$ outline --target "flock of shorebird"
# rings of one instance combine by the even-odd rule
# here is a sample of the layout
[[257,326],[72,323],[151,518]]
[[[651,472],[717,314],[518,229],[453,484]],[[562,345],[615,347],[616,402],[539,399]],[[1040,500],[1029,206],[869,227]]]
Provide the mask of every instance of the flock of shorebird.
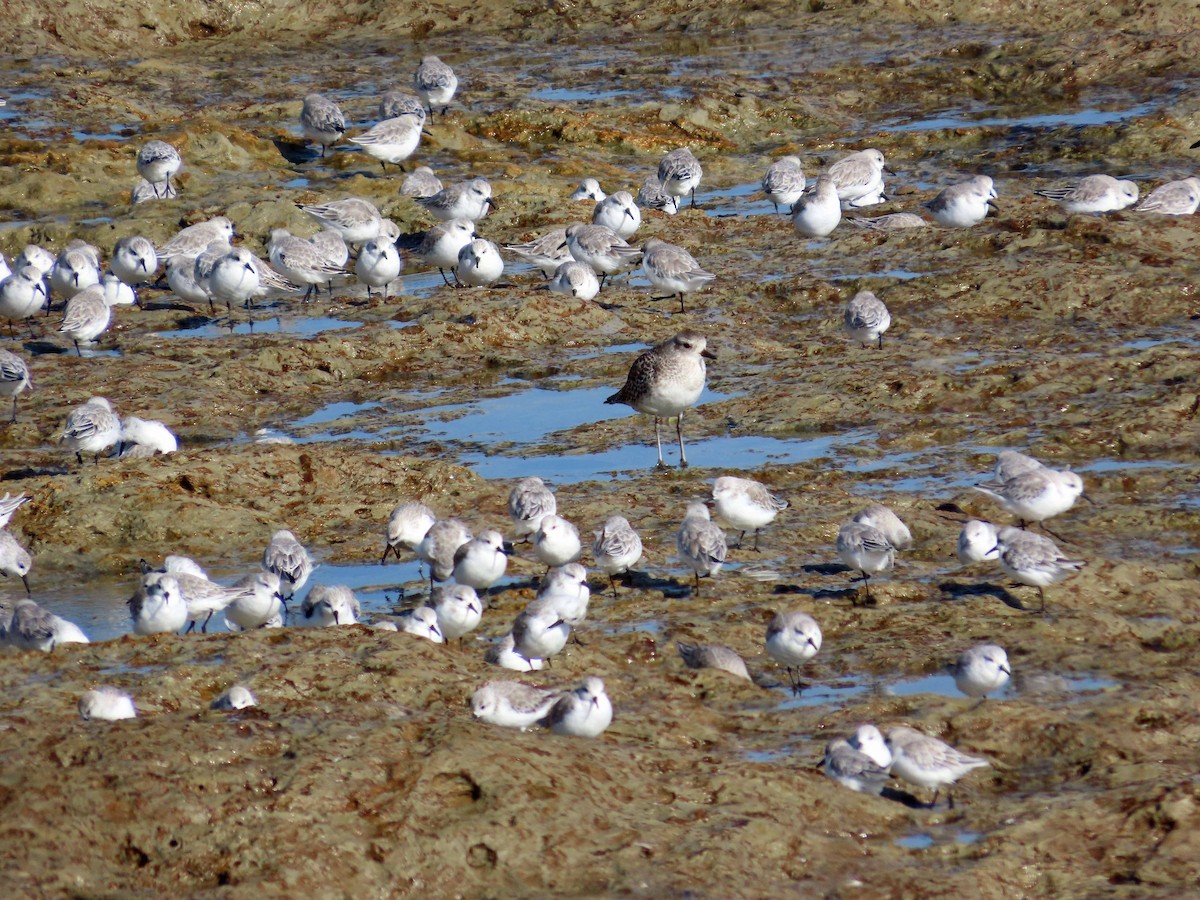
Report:
[[[14,323],[49,309],[52,295],[66,299],[60,330],[81,353],[109,327],[112,306],[132,304],[165,264],[165,281],[184,300],[232,309],[275,291],[305,291],[305,300],[352,270],[366,289],[387,292],[402,270],[400,229],[367,200],[351,197],[302,207],[322,229],[309,239],[276,228],[269,237],[266,262],[233,242],[234,223],[220,216],[184,228],[160,247],[141,235],[118,240],[104,272],[98,248],[73,240],[57,255],[31,244],[9,265],[0,255],[0,315]],[[570,199],[594,203],[592,218],[503,249],[547,275],[549,291],[594,300],[608,279],[638,266],[654,290],[681,303],[714,279],[685,248],[652,237],[637,248],[628,243],[650,208],[673,216],[686,196],[694,204],[704,170],[688,148],[668,152],[638,192],[604,193],[596,179],[585,179]],[[322,626],[355,624],[363,613],[350,588],[315,584],[295,611],[286,605],[313,572],[312,558],[290,531],[278,531],[264,552],[261,570],[228,587],[217,584],[192,560],[169,555],[160,569],[147,565],[129,607],[133,631],[144,635],[201,629],[219,612],[230,630],[283,626],[288,621]],[[475,535],[458,519],[442,519],[422,503],[402,503],[389,518],[383,562],[406,547],[430,567],[430,603],[372,623],[441,643],[462,638],[480,625],[488,593],[504,577],[512,545],[494,528]],[[527,540],[548,572],[504,638],[487,649],[486,661],[520,671],[540,669],[565,648],[573,628],[585,620],[590,595],[579,530],[557,512],[555,496],[539,478],[525,478],[509,495],[512,540]],[[1025,529],[1067,511],[1084,492],[1080,477],[1006,450],[982,490],[1020,520],[1020,528],[966,521],[957,544],[964,565],[992,560],[1021,584],[1036,587],[1045,608],[1045,588],[1077,572],[1084,562],[1064,556],[1050,538]],[[465,286],[494,285],[505,271],[502,250],[476,233],[476,225],[496,205],[486,178],[445,186],[427,166],[406,174],[401,190],[438,221],[414,248],[426,264]],[[823,761],[828,775],[856,790],[881,793],[888,773],[936,792],[985,762],[910,728],[863,725],[852,737],[830,741]],[[790,155],[771,164],[760,183],[767,200],[788,210],[796,234],[806,238],[825,238],[841,224],[844,212],[884,202],[885,158],[877,149],[844,156],[808,185],[799,158]],[[659,466],[664,466],[660,426],[675,418],[680,467],[688,466],[681,422],[706,387],[706,361],[716,357],[702,334],[686,329],[636,357],[625,384],[604,402],[627,405],[654,418]],[[564,735],[597,736],[612,722],[613,708],[600,677],[592,675],[571,691],[551,691],[512,681],[492,681],[472,694],[472,713],[485,722],[523,728],[540,723]],[[689,503],[675,541],[679,557],[699,579],[717,575],[730,549],[709,508],[744,537],[769,525],[788,503],[756,481],[726,475],[716,479],[707,502]],[[436,106],[444,113],[459,84],[454,72],[437,57],[425,57],[413,78],[417,98],[395,92],[383,95],[377,125],[349,139],[386,169],[413,156]],[[174,452],[178,443],[165,424],[117,414],[107,399],[98,396],[69,414],[61,438],[68,451],[98,457],[115,446],[122,456]],[[867,601],[871,582],[913,544],[910,530],[890,508],[872,503],[840,527],[835,547],[840,559],[859,577]],[[17,648],[43,650],[86,638],[80,629],[27,599],[0,603],[0,639]],[[821,650],[822,630],[807,612],[780,611],[766,629],[764,652],[786,669],[793,689],[801,690],[800,669]],[[937,225],[953,228],[977,226],[996,206],[993,179],[979,175],[947,188],[923,206]],[[1103,213],[1138,203],[1136,184],[1094,174],[1064,189],[1039,191],[1071,213]],[[1001,689],[1012,673],[1004,649],[987,643],[965,651],[951,670],[962,693],[980,699]],[[642,538],[623,516],[606,519],[591,546],[593,563],[611,579],[632,572],[642,558]],[[134,204],[173,197],[182,159],[171,144],[154,139],[138,151]],[[331,98],[305,96],[299,122],[305,139],[319,145],[322,157],[347,136],[346,119]],[[844,329],[853,342],[881,346],[892,317],[880,298],[865,290],[851,298],[844,311]],[[1136,205],[1142,211],[1185,216],[1200,206],[1200,179],[1164,184]],[[0,572],[27,580],[31,557],[3,526],[27,498],[0,499]],[[728,646],[679,642],[679,655],[692,667],[714,667],[748,679],[746,662]],[[104,687],[84,695],[78,707],[84,718],[123,719],[137,714],[129,695]],[[0,349],[0,396],[11,398],[16,420],[18,395],[31,386],[28,368],[17,354]],[[877,231],[926,227],[931,223],[915,212],[847,220]],[[242,709],[256,702],[247,687],[237,684],[213,704],[219,708]]]

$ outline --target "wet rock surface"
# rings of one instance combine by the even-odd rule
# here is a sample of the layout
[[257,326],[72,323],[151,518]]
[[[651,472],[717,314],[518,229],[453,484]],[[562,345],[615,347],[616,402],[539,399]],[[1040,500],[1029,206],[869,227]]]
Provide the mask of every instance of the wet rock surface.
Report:
[[[511,264],[500,288],[454,291],[409,254],[398,296],[370,300],[356,284],[307,306],[290,297],[229,317],[149,289],[143,309],[120,308],[93,356],[68,354],[54,313],[3,344],[29,360],[36,390],[20,397],[18,422],[0,429],[0,488],[32,495],[9,528],[33,553],[32,596],[103,636],[121,634],[120,584],[134,589],[137,559],[185,552],[215,571],[250,572],[274,529],[288,526],[314,551],[324,584],[379,558],[386,515],[402,499],[419,499],[478,528],[504,525],[507,489],[519,475],[549,475],[564,511],[588,537],[613,512],[629,517],[646,542],[645,572],[613,595],[598,575],[583,640],[527,681],[566,687],[601,674],[617,711],[611,729],[596,741],[495,729],[470,720],[470,692],[506,672],[483,664],[483,641],[444,646],[362,627],[107,640],[41,655],[7,650],[0,678],[0,815],[5,881],[20,895],[174,893],[522,896],[544,893],[730,896],[784,894],[1175,896],[1196,883],[1197,610],[1200,533],[1197,221],[1135,213],[1070,217],[1032,191],[1098,171],[1136,176],[1142,189],[1195,172],[1197,43],[1186,4],[1106,5],[1099,14],[1036,4],[691,5],[556,4],[548,8],[309,4],[284,13],[255,4],[138,6],[140,23],[96,11],[107,54],[83,45],[80,4],[40,12],[15,3],[8,23],[25,55],[4,62],[8,105],[0,109],[0,251],[83,238],[109,251],[120,236],[141,233],[161,243],[183,224],[226,213],[256,253],[273,227],[317,230],[295,204],[355,195],[373,200],[410,235],[432,222],[349,143],[323,160],[297,146],[300,97],[311,89],[337,96],[356,131],[373,123],[380,92],[406,86],[421,54],[435,51],[459,70],[462,94],[413,156],[449,181],[488,176],[500,203],[479,233],[512,244],[591,214],[564,199],[585,175],[634,192],[665,150],[688,144],[705,167],[697,204],[672,217],[646,211],[636,243],[654,235],[686,247],[717,278],[679,313],[639,276],[606,286],[599,306],[536,290],[540,278]],[[865,214],[915,210],[944,186],[981,171],[996,179],[1000,212],[973,229],[870,233],[843,224],[827,241],[803,241],[756,191],[769,161],[795,152],[810,176],[846,151],[874,145],[889,158],[889,203]],[[1007,446],[1081,473],[1090,499],[1050,523],[1088,567],[1047,592],[1047,612],[993,568],[958,569],[953,546],[962,518],[1011,519],[973,489]],[[847,792],[817,769],[826,741],[866,721],[913,724],[993,763],[960,783],[954,810]],[[651,420],[604,404],[640,350],[685,328],[700,330],[718,351],[703,404],[684,418],[692,469],[655,472]],[[684,507],[722,473],[756,477],[792,505],[695,596],[673,545]],[[176,430],[182,450],[165,458],[78,463],[54,442],[68,411],[94,394]],[[887,502],[912,528],[915,546],[862,605],[833,547],[838,526],[869,501]],[[797,697],[761,645],[773,612],[794,606],[816,617],[826,637]],[[1007,648],[1016,683],[997,699],[967,701],[934,677],[966,647],[989,640]],[[184,155],[178,198],[128,206],[138,145],[167,139]],[[875,291],[894,317],[881,350],[848,344],[840,331],[844,302],[859,288]],[[487,640],[505,633],[541,569],[522,548],[480,629]],[[682,664],[675,640],[725,643],[746,658],[756,684]],[[131,691],[140,713],[135,721],[80,722],[78,695],[103,683]],[[368,576],[380,609],[423,590],[410,565]],[[250,684],[261,705],[231,714],[207,708],[232,683]]]

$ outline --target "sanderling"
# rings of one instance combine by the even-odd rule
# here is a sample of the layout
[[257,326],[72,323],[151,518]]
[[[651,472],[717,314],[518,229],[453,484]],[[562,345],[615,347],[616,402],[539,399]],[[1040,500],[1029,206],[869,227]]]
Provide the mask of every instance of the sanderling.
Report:
[[543,719],[560,696],[560,691],[544,689],[509,680],[490,682],[476,690],[471,697],[472,716],[493,725],[518,728],[523,731]]
[[139,178],[130,192],[130,205],[134,206],[155,199],[166,199],[175,197],[177,193],[173,185],[169,183],[152,183],[143,178]]
[[14,260],[11,269],[16,272],[27,266],[32,266],[42,275],[48,274],[53,267],[56,260],[55,256],[49,251],[37,245],[30,245],[25,246]]
[[886,305],[871,291],[864,290],[857,293],[847,302],[843,317],[843,329],[852,341],[858,342],[861,346],[866,347],[872,342],[876,342],[879,349],[883,347],[883,335],[890,327],[891,317]]
[[[170,144],[160,140],[152,140],[143,145],[138,151],[136,165],[138,173],[155,187],[155,196],[170,196],[174,191],[169,180],[181,169],[182,159],[176,148]],[[161,194],[158,186],[165,183],[165,189]]]
[[776,613],[766,629],[764,645],[769,657],[784,665],[794,692],[799,692],[802,685],[799,679],[799,667],[817,654],[822,644],[823,635],[818,623],[811,616],[801,611],[794,610]]
[[214,710],[227,711],[234,711],[256,706],[257,702],[250,689],[243,685],[234,684],[212,701],[210,708]]
[[303,300],[307,302],[314,291],[319,295],[319,285],[327,282],[332,276],[343,273],[342,266],[330,264],[325,253],[310,241],[293,235],[286,229],[273,229],[267,246],[269,261],[275,269],[295,284],[307,286]]
[[421,166],[406,175],[400,190],[400,195],[416,198],[430,197],[443,190],[444,186],[434,173],[432,169],[426,166]]
[[68,249],[61,252],[49,274],[49,283],[53,292],[69,299],[89,287],[99,284],[100,276],[98,261],[95,256],[81,249]]
[[884,156],[878,149],[869,149],[849,154],[831,165],[826,173],[835,185],[838,199],[848,207],[861,207],[884,202],[882,174],[886,169]]
[[360,249],[355,264],[355,273],[360,281],[367,285],[368,299],[371,299],[371,287],[381,288],[384,301],[388,298],[390,284],[399,276],[402,266],[400,254],[393,242],[385,238],[377,238],[366,242]]
[[540,670],[545,666],[543,660],[536,658],[528,660],[516,652],[513,636],[509,633],[488,648],[485,654],[485,662],[515,671],[527,671]]
[[446,642],[441,632],[436,611],[432,607],[423,606],[405,612],[397,616],[394,620],[400,632],[413,635],[439,644]]
[[664,192],[673,198],[675,209],[678,210],[679,199],[690,194],[692,206],[695,207],[695,191],[701,180],[703,173],[700,163],[688,148],[679,148],[666,154],[660,162],[657,171],[657,176]]
[[803,173],[801,160],[795,156],[785,156],[770,165],[761,182],[762,191],[778,212],[781,203],[788,212],[799,199],[806,185],[806,179]]
[[361,605],[351,589],[345,586],[314,585],[307,594],[301,606],[302,617],[298,624],[322,627],[356,624],[361,614]]
[[123,305],[140,305],[136,293],[133,288],[120,280],[111,270],[102,276],[100,286],[102,287],[106,303],[110,306]]
[[495,585],[505,573],[507,565],[507,556],[504,550],[502,534],[488,528],[455,550],[454,559],[453,578],[458,584],[468,586],[478,591],[485,591]]
[[339,233],[348,244],[359,245],[380,235],[383,225],[383,219],[378,209],[370,202],[361,198],[351,197],[316,205],[302,205],[300,208],[325,226]]
[[321,94],[313,93],[304,97],[300,118],[300,125],[305,139],[317,143],[321,146],[321,157],[325,156],[326,147],[336,144],[344,135],[346,128],[345,118],[336,103]]
[[687,666],[694,669],[711,668],[723,671],[746,680],[752,680],[744,660],[737,652],[725,645],[712,643],[700,644],[692,644],[677,640],[676,645],[680,656]]
[[130,287],[148,282],[158,270],[158,256],[153,244],[149,239],[139,235],[124,237],[118,240],[109,261],[109,270]]
[[791,213],[794,230],[802,237],[821,238],[826,237],[834,231],[841,219],[841,206],[838,198],[836,185],[831,176],[822,174],[817,180],[812,192],[802,195],[793,206]]
[[6,615],[7,620],[2,636],[5,643],[19,650],[46,652],[51,652],[56,645],[54,616],[31,599],[22,598],[11,604],[11,617]]
[[94,397],[69,413],[58,442],[65,444],[67,449],[76,453],[78,461],[82,464],[82,453],[93,454],[97,463],[101,453],[119,442],[121,433],[120,421],[107,398]]
[[643,557],[643,546],[640,537],[625,517],[618,515],[608,517],[600,531],[596,532],[592,547],[592,552],[595,565],[609,576],[610,584],[615,594],[615,576],[630,572]]
[[6,577],[14,574],[21,579],[27,592],[31,593],[27,577],[32,563],[32,558],[26,549],[6,530],[0,529],[0,573]]
[[686,312],[684,297],[686,293],[698,290],[716,277],[712,274],[701,268],[692,255],[684,248],[653,238],[646,241],[642,248],[642,270],[653,287],[666,292],[665,296],[651,298],[655,300],[668,299],[676,295],[680,299],[681,313]]
[[716,359],[716,352],[707,349],[705,337],[693,331],[683,331],[638,356],[631,367],[624,386],[605,400],[606,404],[624,404],[654,417],[659,468],[666,468],[662,455],[659,427],[661,419],[675,417],[681,456],[680,468],[687,467],[682,431],[683,412],[695,404],[704,390],[706,375],[705,359]]
[[839,528],[836,544],[836,548],[842,561],[853,570],[859,572],[865,588],[867,600],[871,599],[869,583],[870,576],[891,568],[894,561],[895,550],[883,532],[873,526],[854,521],[850,521]]
[[381,168],[386,174],[386,164],[400,165],[414,153],[420,141],[424,116],[406,113],[399,116],[381,121],[364,133],[349,139],[352,143],[360,145],[366,153],[380,162]]
[[883,735],[875,725],[867,723],[858,726],[854,734],[849,740],[852,747],[861,752],[882,768],[890,768],[893,760],[892,751],[888,746]]
[[184,228],[158,249],[158,258],[165,263],[169,263],[180,257],[196,258],[214,241],[231,242],[234,236],[234,227],[227,217],[215,217]]
[[578,530],[575,525],[564,518],[555,514],[549,514],[542,517],[537,530],[532,537],[535,556],[548,567],[553,568],[575,561],[580,557],[582,547]]
[[[887,744],[893,755],[891,773],[914,785],[928,789],[934,789],[934,796],[928,808],[935,807],[941,787],[951,785],[973,769],[991,765],[988,761],[961,753],[941,740],[905,726],[898,726],[888,729]],[[953,796],[949,795],[949,807],[953,809]]]
[[640,259],[642,251],[629,245],[609,228],[604,226],[576,223],[566,227],[564,243],[575,260],[590,265],[600,277],[601,287],[608,275],[632,268]]
[[[15,513],[20,507],[29,502],[32,498],[22,493],[14,496],[7,492],[0,499],[0,530],[6,528]],[[3,366],[3,356],[0,355],[0,366]],[[8,353],[8,351],[0,351],[0,354]]]
[[414,96],[397,91],[388,91],[381,96],[378,113],[378,119],[383,120],[394,118],[409,113],[419,115],[423,123],[426,115],[426,110],[421,100]]
[[594,299],[600,290],[600,282],[591,266],[572,259],[559,265],[545,288],[553,292],[587,301]]
[[698,594],[700,578],[713,576],[720,570],[727,556],[727,544],[723,531],[711,521],[707,506],[701,501],[693,501],[687,505],[685,516],[676,537],[676,544],[681,560],[691,568],[695,577],[695,589]]
[[950,668],[959,691],[971,698],[986,698],[988,694],[998,691],[1009,681],[1011,670],[1005,650],[1000,646],[993,644],[982,644],[970,648],[962,653]]
[[1068,470],[1043,468],[1014,476],[1003,482],[974,486],[975,490],[995,499],[1007,510],[1019,518],[1022,528],[1028,522],[1041,523],[1070,509],[1084,492],[1083,481],[1077,474]]
[[11,334],[14,320],[30,318],[47,305],[48,299],[42,273],[34,266],[23,266],[0,282],[0,315],[9,320]]
[[287,591],[286,597],[290,597],[306,583],[313,569],[313,564],[309,553],[290,530],[280,529],[274,533],[263,554],[261,562],[262,568],[279,576],[282,589]]
[[468,181],[450,185],[432,196],[416,198],[417,202],[437,219],[444,222],[459,219],[475,222],[485,217],[490,209],[498,208],[492,197],[492,189],[490,183],[482,177],[477,177]]
[[180,555],[169,555],[164,558],[162,571],[174,574],[188,574],[203,578],[208,578],[207,573],[193,559]]
[[548,662],[551,657],[561,651],[565,646],[570,634],[570,626],[551,608],[524,609],[516,617],[511,628],[515,652],[527,660],[540,659]]
[[[197,257],[177,257],[166,264],[166,276],[169,287],[180,299],[194,303],[209,302],[209,297],[206,287],[198,283],[195,278]],[[205,275],[205,285],[207,282],[207,275]]]
[[482,287],[490,285],[497,281],[503,273],[504,264],[498,248],[493,242],[484,239],[476,238],[460,249],[457,262],[454,270],[457,281],[463,284],[474,287]]
[[788,507],[788,501],[776,494],[771,493],[763,484],[752,480],[731,476],[720,476],[714,482],[711,494],[717,514],[735,529],[741,532],[738,546],[740,547],[746,531],[753,529],[755,536],[754,550],[758,551],[758,539],[761,529],[774,520],[779,512]]
[[990,523],[978,520],[969,520],[964,523],[957,540],[956,555],[963,566],[991,559],[997,559],[999,554],[996,548],[997,528]]
[[438,519],[428,530],[424,537],[415,549],[416,555],[430,566],[430,576],[431,588],[434,581],[442,582],[448,580],[453,572],[455,554],[460,547],[472,539],[472,533],[459,519]]
[[606,194],[602,189],[598,180],[592,177],[588,177],[581,181],[572,194],[569,199],[573,201],[590,201],[598,203],[606,198]]
[[52,613],[50,617],[53,633],[54,647],[69,643],[90,643],[90,641],[79,626]]
[[565,228],[555,228],[531,241],[521,244],[505,245],[505,249],[515,254],[522,259],[541,270],[548,277],[554,274],[562,263],[573,260],[565,244]]
[[282,583],[280,577],[274,572],[260,571],[237,580],[231,588],[240,592],[224,610],[225,623],[232,630],[239,631],[265,627],[277,619],[281,622],[284,609],[283,604]]
[[165,455],[176,452],[178,448],[177,438],[164,423],[154,420],[147,420],[134,416],[124,416],[121,425],[121,436],[118,447],[117,458],[148,458],[160,454]]
[[1085,177],[1063,188],[1035,190],[1035,194],[1059,202],[1067,213],[1101,213],[1121,210],[1138,201],[1139,189],[1133,181],[1119,180],[1104,173]]
[[1041,604],[1041,611],[1045,610],[1045,588],[1076,573],[1086,565],[1086,561],[1064,557],[1054,542],[1044,536],[1009,527],[998,530],[996,548],[1001,568],[1020,583],[1037,588]]
[[431,116],[435,105],[441,106],[443,116],[458,87],[458,80],[453,70],[436,56],[427,54],[422,60],[414,75],[414,90],[426,105]]
[[458,256],[461,250],[477,237],[473,223],[466,220],[452,220],[433,227],[425,234],[418,250],[427,265],[436,267],[448,286],[449,282],[444,269],[453,269],[458,263]]
[[953,228],[963,228],[975,225],[983,221],[990,212],[997,209],[994,201],[997,195],[992,180],[989,176],[979,175],[964,182],[952,185],[944,189],[932,200],[923,205],[940,225]]
[[878,765],[867,755],[854,747],[845,738],[837,738],[827,743],[823,764],[824,771],[827,776],[838,783],[857,792],[872,794],[880,794],[884,788],[889,776],[888,770]]
[[95,720],[113,721],[136,718],[137,713],[131,696],[113,687],[106,686],[84,692],[78,702],[78,712],[84,721]]
[[244,247],[236,247],[215,261],[208,279],[208,289],[212,300],[224,301],[230,313],[235,303],[249,306],[249,298],[262,288],[259,268],[252,253]]
[[587,580],[587,571],[582,564],[574,562],[549,570],[539,585],[536,597],[525,607],[529,612],[550,611],[572,627],[582,624],[586,619],[590,598],[590,587]]
[[[204,577],[184,572],[170,573],[177,583],[187,609],[187,628],[185,633],[190,633],[199,622],[202,633],[206,633],[208,624],[216,613],[221,612],[242,592],[238,588],[227,588]],[[157,581],[162,573],[152,572],[143,578]]]
[[[17,397],[22,391],[33,388],[27,365],[20,357],[8,350],[0,350],[0,397],[12,397],[12,413],[11,422],[17,422]],[[7,523],[10,512],[5,516],[4,501],[8,500],[7,492],[4,499],[0,501],[0,528]]]
[[641,224],[641,215],[632,195],[626,191],[619,191],[611,195],[600,199],[593,211],[592,224],[605,226],[609,228],[622,239],[627,239],[635,233]]
[[652,176],[647,178],[641,187],[635,199],[636,204],[642,208],[653,209],[662,211],[669,215],[675,215],[677,211],[674,198],[665,192],[660,181]]
[[111,321],[111,307],[103,285],[94,285],[77,293],[67,301],[58,331],[72,339],[78,355],[82,356],[81,343],[92,343],[106,330]]
[[1200,177],[1190,177],[1182,180],[1169,182],[1156,188],[1134,207],[1135,211],[1153,212],[1168,215],[1192,215],[1200,205]]
[[445,641],[455,640],[463,637],[479,625],[482,615],[482,604],[474,588],[464,583],[436,587],[431,593],[429,604],[435,613],[441,635]]
[[1014,477],[1035,471],[1039,471],[1049,468],[1033,457],[1014,450],[1002,450],[997,454],[997,458],[993,473],[994,480],[1000,484]]
[[135,633],[141,635],[179,632],[188,620],[188,608],[176,576],[172,574],[158,574],[153,577],[144,576],[135,593],[127,602]]
[[543,721],[555,734],[583,737],[597,737],[610,726],[613,716],[613,709],[602,679],[593,676],[585,679],[583,683],[573,691],[562,694],[556,701]]
[[855,216],[846,219],[847,224],[868,230],[879,231],[901,230],[928,227],[929,223],[919,215],[914,213],[900,212],[874,217]]
[[521,540],[534,533],[539,529],[543,517],[557,513],[557,502],[555,496],[538,476],[531,476],[520,479],[511,489],[508,498],[508,514],[514,525],[514,540]]
[[380,563],[385,563],[390,552],[400,559],[400,545],[414,551],[437,520],[434,511],[424,504],[417,502],[406,502],[397,505],[390,514],[385,533],[385,547]]
[[879,530],[887,539],[891,546],[897,550],[909,550],[912,546],[912,535],[910,530],[894,511],[884,504],[871,504],[859,511],[853,516],[851,521],[871,526]]

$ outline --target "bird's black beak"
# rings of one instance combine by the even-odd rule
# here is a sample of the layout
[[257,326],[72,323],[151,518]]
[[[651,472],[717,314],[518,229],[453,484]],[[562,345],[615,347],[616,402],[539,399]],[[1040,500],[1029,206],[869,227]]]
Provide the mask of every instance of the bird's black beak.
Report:
[[701,352],[701,356],[707,359],[713,360],[717,360],[717,353],[715,350],[707,349],[707,348]]

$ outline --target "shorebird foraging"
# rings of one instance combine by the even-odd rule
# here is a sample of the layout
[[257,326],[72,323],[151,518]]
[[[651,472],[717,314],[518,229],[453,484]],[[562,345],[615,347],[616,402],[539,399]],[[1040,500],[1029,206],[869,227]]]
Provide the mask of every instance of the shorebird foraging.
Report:
[[806,179],[803,173],[801,160],[795,156],[785,156],[770,165],[761,182],[762,191],[778,213],[781,203],[788,211],[798,201],[805,187]]
[[121,424],[109,401],[102,397],[94,397],[70,412],[59,440],[70,451],[74,451],[81,465],[83,461],[83,452],[94,456],[97,464],[101,453],[119,442],[121,437]]
[[326,147],[336,144],[344,135],[346,128],[345,118],[336,103],[321,94],[313,93],[304,97],[300,118],[301,128],[305,139],[321,145],[321,158],[325,156]]
[[586,678],[582,684],[573,691],[561,694],[543,721],[556,734],[581,737],[596,737],[603,733],[611,723],[613,716],[613,709],[602,679],[593,676]]
[[864,348],[875,342],[880,350],[883,345],[883,334],[890,328],[891,316],[886,306],[872,291],[860,291],[851,298],[844,311],[844,330],[851,339],[858,342]]
[[661,183],[655,176],[649,176],[642,185],[635,199],[636,204],[642,208],[658,210],[668,215],[675,215],[677,211],[675,204],[675,199],[664,191]]
[[1041,603],[1040,611],[1045,612],[1045,588],[1076,573],[1086,565],[1085,561],[1064,557],[1053,542],[1044,536],[1009,527],[999,529],[994,552],[999,554],[999,562],[1002,569],[1020,583],[1037,588]]
[[646,241],[642,249],[642,270],[653,287],[666,292],[665,296],[650,298],[656,301],[678,296],[681,306],[681,313],[686,313],[685,294],[698,290],[717,277],[702,268],[690,253],[683,248],[653,238]]
[[701,500],[688,503],[684,519],[676,536],[676,546],[681,558],[693,571],[695,578],[695,594],[699,592],[700,577],[712,577],[720,570],[727,556],[727,546],[724,534],[720,528],[711,521],[707,506]]
[[1062,188],[1035,190],[1034,194],[1059,202],[1068,214],[1085,213],[1101,213],[1121,210],[1137,202],[1139,195],[1138,185],[1128,180],[1119,180],[1104,173],[1087,176],[1072,184]]
[[279,576],[282,589],[286,589],[288,599],[306,583],[313,569],[312,559],[307,551],[290,530],[282,529],[274,533],[262,556],[262,568]]
[[436,55],[426,55],[422,60],[414,75],[414,90],[426,105],[431,117],[435,105],[441,106],[443,116],[447,112],[448,106],[458,88],[458,79],[451,67],[444,63]]
[[824,238],[833,232],[841,220],[841,206],[838,197],[836,185],[830,175],[821,175],[817,180],[812,192],[804,194],[796,201],[791,210],[792,223],[795,231],[802,237],[817,238]]
[[616,596],[615,576],[622,574],[629,574],[641,559],[643,554],[643,546],[640,537],[624,516],[615,515],[608,518],[600,531],[596,532],[592,550],[595,565],[609,576],[611,589]]
[[[938,796],[942,787],[951,785],[973,769],[991,765],[988,761],[961,753],[943,741],[905,726],[897,726],[888,730],[887,745],[892,754],[892,774],[916,786],[934,790],[934,797],[927,808],[932,809],[936,806]],[[949,808],[953,810],[953,798],[948,789]]]
[[745,662],[737,652],[725,645],[712,643],[694,644],[678,641],[675,645],[686,666],[693,669],[712,668],[723,671],[748,681],[752,680]]
[[682,433],[682,420],[684,411],[694,405],[704,390],[706,379],[706,359],[716,359],[716,352],[708,349],[705,337],[693,331],[684,331],[636,357],[623,387],[605,400],[606,404],[625,404],[640,412],[654,416],[659,469],[667,467],[663,459],[659,426],[661,418],[676,418],[680,455],[680,468],[687,468],[687,462]]
[[817,654],[822,644],[822,633],[818,624],[812,617],[801,611],[795,610],[777,613],[767,627],[764,644],[769,656],[785,666],[793,692],[798,694],[804,686],[799,679],[799,667]]
[[995,211],[997,207],[994,201],[997,195],[991,177],[982,175],[948,187],[941,191],[935,198],[924,205],[939,224],[946,227],[959,228],[970,227],[983,221],[991,211]]
[[859,572],[864,585],[867,601],[871,600],[869,585],[870,576],[891,568],[894,561],[895,549],[883,532],[874,526],[852,521],[841,526],[837,537],[836,548],[843,562],[853,570]]
[[880,794],[886,785],[889,775],[888,769],[880,766],[866,754],[856,748],[845,738],[837,738],[827,743],[823,764],[826,776],[853,791],[870,794]]
[[692,207],[696,206],[695,191],[701,180],[703,173],[700,163],[688,148],[679,148],[665,155],[660,162],[657,173],[658,179],[664,192],[673,198],[675,211],[679,209],[679,199],[690,194]]
[[712,497],[717,515],[740,532],[738,547],[742,545],[746,531],[753,529],[755,538],[754,551],[759,552],[758,540],[761,529],[772,522],[780,511],[788,507],[788,501],[770,491],[762,484],[752,480],[731,476],[721,476],[716,479],[712,488]]
[[[174,146],[161,140],[153,140],[142,146],[138,152],[136,164],[138,173],[153,186],[156,197],[170,197],[175,193],[170,180],[182,167],[182,158]],[[165,185],[160,194],[160,185]]]
[[14,574],[21,579],[25,587],[27,594],[31,594],[27,576],[32,564],[32,558],[26,549],[6,530],[0,529],[0,575],[7,577]]
[[399,503],[390,515],[385,534],[385,548],[379,564],[384,565],[390,552],[394,554],[399,561],[401,545],[415,551],[437,519],[432,509],[422,503],[416,502]]
[[949,668],[959,691],[969,697],[982,699],[999,690],[1008,682],[1011,676],[1011,669],[1005,649],[995,644],[982,644],[970,648],[963,652]]

